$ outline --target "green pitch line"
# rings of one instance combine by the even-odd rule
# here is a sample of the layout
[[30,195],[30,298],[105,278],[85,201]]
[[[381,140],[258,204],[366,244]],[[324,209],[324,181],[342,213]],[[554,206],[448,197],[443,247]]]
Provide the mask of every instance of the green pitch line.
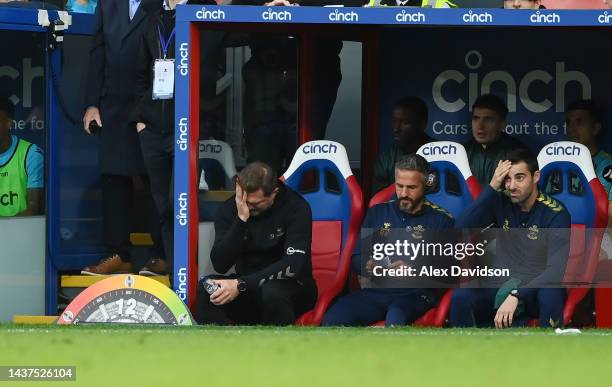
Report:
[[[471,329],[467,330],[410,328],[392,329],[360,328],[351,329],[230,327],[189,327],[79,326],[75,327],[0,325],[0,365],[76,365],[78,382],[66,382],[70,386],[217,386],[222,387],[245,386],[306,386],[310,387],[337,386],[522,386],[604,386],[612,384],[612,331],[590,330],[578,336],[557,336],[550,330],[522,329],[500,331]],[[37,382],[31,385],[39,386],[45,383]],[[31,384],[23,381],[18,386]]]

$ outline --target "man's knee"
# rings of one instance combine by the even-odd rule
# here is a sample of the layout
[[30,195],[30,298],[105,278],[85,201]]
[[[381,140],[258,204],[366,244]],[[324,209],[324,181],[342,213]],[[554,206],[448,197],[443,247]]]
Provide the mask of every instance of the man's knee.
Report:
[[292,302],[292,290],[289,288],[290,284],[283,281],[269,281],[271,282],[264,283],[261,288],[261,300],[264,318],[264,323],[276,325],[291,325],[296,317],[293,303]]
[[558,326],[563,325],[563,312],[565,301],[565,289],[552,289],[540,289],[537,296],[540,316],[540,325],[544,327],[553,326]]
[[266,306],[270,305],[272,306],[279,303],[285,304],[290,303],[291,299],[291,295],[286,285],[280,280],[276,281],[271,281],[264,283],[261,287],[261,295],[262,303]]
[[356,325],[351,313],[351,309],[346,307],[341,301],[333,305],[328,310],[325,314],[322,321],[322,326],[351,326]]
[[474,297],[474,293],[472,289],[462,288],[464,289],[455,289],[452,294],[451,299],[451,304],[450,306],[451,310],[457,308],[468,308],[472,306],[473,301]]
[[475,294],[473,289],[455,289],[452,294],[449,313],[449,324],[454,327],[463,327],[472,326],[475,324],[473,311],[474,307],[474,300]]
[[550,305],[556,306],[563,305],[565,301],[565,289],[549,288],[545,288],[538,291],[538,301],[541,306],[545,306]]

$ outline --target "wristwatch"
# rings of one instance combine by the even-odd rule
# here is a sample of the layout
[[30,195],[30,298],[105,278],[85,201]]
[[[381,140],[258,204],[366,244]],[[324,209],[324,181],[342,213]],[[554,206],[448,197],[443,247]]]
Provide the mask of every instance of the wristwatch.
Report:
[[521,300],[520,294],[518,289],[512,289],[509,294],[510,295],[517,298],[518,301],[522,301]]
[[237,288],[240,293],[244,293],[247,289],[247,284],[243,279],[239,278],[236,280],[238,281],[237,286]]

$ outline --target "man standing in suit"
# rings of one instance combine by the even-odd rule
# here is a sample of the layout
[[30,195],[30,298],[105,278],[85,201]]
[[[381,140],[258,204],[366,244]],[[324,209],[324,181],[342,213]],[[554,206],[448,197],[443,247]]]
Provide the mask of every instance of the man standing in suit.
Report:
[[[95,131],[98,137],[104,224],[104,238],[109,254],[96,265],[84,268],[82,274],[99,275],[132,271],[130,259],[130,213],[133,206],[134,186],[134,176],[142,176],[144,181],[148,182],[136,130],[129,126],[129,115],[136,103],[136,59],[142,34],[145,26],[145,13],[141,6],[141,0],[100,0],[97,5],[96,14],[96,25],[91,49],[86,96],[86,110],[83,118],[84,130],[89,134],[93,134],[89,126],[94,122],[100,127]],[[161,257],[152,253],[151,260],[144,267],[150,273],[159,262]],[[159,225],[155,225],[154,235],[159,235]],[[161,9],[162,1],[158,5]]]

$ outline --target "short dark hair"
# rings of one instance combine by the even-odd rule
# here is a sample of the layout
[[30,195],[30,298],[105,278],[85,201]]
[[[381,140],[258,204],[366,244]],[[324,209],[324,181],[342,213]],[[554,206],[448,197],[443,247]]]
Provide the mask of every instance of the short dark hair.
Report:
[[503,119],[507,119],[508,109],[506,105],[500,98],[495,95],[491,94],[483,94],[477,98],[472,107],[472,112],[477,108],[483,108],[492,110]]
[[12,101],[8,98],[2,96],[1,98],[0,96],[0,111],[3,111],[8,118],[13,119],[15,111],[15,107]]
[[589,112],[595,122],[601,123],[601,112],[600,108],[593,100],[589,99],[580,99],[575,101],[574,101],[567,106],[566,110],[566,114],[571,111],[578,110],[584,110]]
[[261,189],[265,196],[269,196],[278,185],[278,181],[276,173],[272,167],[265,163],[261,162],[253,162],[248,164],[242,169],[238,175],[237,182],[247,193],[252,193]]
[[428,161],[423,157],[415,153],[406,155],[401,158],[396,162],[395,167],[395,172],[402,170],[409,170],[416,171],[421,173],[423,177],[423,183],[425,184],[429,176],[430,168]]
[[518,148],[510,151],[507,156],[507,160],[511,162],[512,164],[516,164],[522,162],[526,162],[528,169],[532,175],[539,170],[538,162],[536,156],[529,149],[523,148]]
[[395,108],[400,108],[412,111],[416,114],[418,118],[426,122],[428,121],[428,108],[425,102],[421,98],[414,96],[406,96],[396,101],[394,105]]

